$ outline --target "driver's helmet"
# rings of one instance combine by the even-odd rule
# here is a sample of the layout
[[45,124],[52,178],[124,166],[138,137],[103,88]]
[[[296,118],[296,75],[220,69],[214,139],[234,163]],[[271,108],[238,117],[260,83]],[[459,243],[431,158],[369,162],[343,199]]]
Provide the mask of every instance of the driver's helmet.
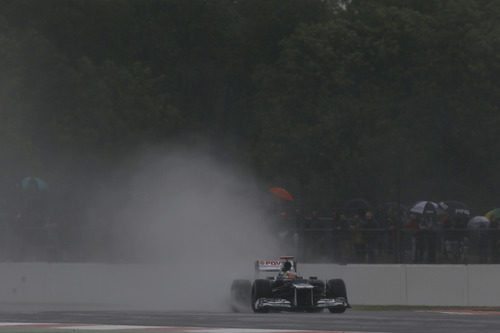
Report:
[[287,261],[285,262],[284,263],[282,269],[283,273],[284,272],[290,271],[292,267],[291,262]]

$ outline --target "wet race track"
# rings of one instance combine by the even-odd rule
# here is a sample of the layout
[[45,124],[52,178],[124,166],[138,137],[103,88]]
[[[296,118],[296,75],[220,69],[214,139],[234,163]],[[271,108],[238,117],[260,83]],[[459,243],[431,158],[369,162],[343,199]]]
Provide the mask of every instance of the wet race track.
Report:
[[219,312],[154,312],[132,311],[68,311],[35,309],[29,310],[19,308],[12,310],[0,309],[0,333],[15,332],[56,332],[60,333],[77,332],[111,332],[115,331],[140,332],[196,332],[227,333],[240,332],[244,333],[287,332],[297,331],[314,332],[318,331],[329,332],[380,332],[409,333],[413,332],[494,333],[500,332],[500,312],[455,310],[423,311],[372,311],[350,310],[343,314],[331,314],[327,312],[314,314],[304,313],[273,313],[263,314]]

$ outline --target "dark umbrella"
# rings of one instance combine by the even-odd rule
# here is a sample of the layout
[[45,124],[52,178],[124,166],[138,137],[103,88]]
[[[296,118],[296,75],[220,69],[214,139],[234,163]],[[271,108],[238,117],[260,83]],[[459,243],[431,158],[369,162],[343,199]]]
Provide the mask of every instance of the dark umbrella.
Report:
[[399,211],[397,210],[403,211],[407,211],[408,209],[409,208],[405,205],[397,202],[391,201],[393,202],[385,202],[381,205],[381,209],[386,210],[392,209],[394,211]]
[[448,201],[443,201],[439,203],[439,207],[445,211],[448,215],[453,216],[466,217],[470,217],[470,211],[467,205],[462,202],[450,200]]
[[348,212],[351,212],[359,214],[363,214],[367,211],[371,210],[372,209],[372,205],[367,201],[361,198],[355,198],[357,199],[352,199],[346,202],[344,206],[344,210]]
[[352,199],[346,202],[344,208],[347,209],[353,210],[358,209],[369,209],[371,208],[371,204],[367,201],[363,199],[359,198],[355,198],[357,199]]

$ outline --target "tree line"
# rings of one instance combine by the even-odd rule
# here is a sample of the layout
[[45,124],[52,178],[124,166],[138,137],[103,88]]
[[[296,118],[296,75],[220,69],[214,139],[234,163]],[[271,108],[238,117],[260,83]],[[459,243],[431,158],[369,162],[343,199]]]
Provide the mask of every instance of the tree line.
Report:
[[206,138],[219,148],[219,154],[252,168],[265,183],[289,189],[305,207],[327,207],[337,201],[360,196],[373,201],[460,200],[485,209],[499,205],[498,186],[500,103],[500,2],[492,0],[443,0],[428,2],[409,0],[352,1],[316,0],[110,0],[61,0],[57,1],[1,0],[0,5],[0,183],[8,184],[27,175],[41,175],[53,183],[79,173],[104,174],[129,153],[142,146]]

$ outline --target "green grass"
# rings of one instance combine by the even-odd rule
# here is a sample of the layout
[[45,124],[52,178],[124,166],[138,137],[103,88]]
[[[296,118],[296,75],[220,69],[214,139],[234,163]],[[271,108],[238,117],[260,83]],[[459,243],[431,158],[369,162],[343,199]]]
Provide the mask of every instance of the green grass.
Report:
[[369,311],[414,311],[437,310],[448,310],[452,309],[457,310],[464,310],[487,311],[495,311],[500,312],[500,307],[488,307],[466,306],[416,306],[394,305],[352,305],[352,310]]

